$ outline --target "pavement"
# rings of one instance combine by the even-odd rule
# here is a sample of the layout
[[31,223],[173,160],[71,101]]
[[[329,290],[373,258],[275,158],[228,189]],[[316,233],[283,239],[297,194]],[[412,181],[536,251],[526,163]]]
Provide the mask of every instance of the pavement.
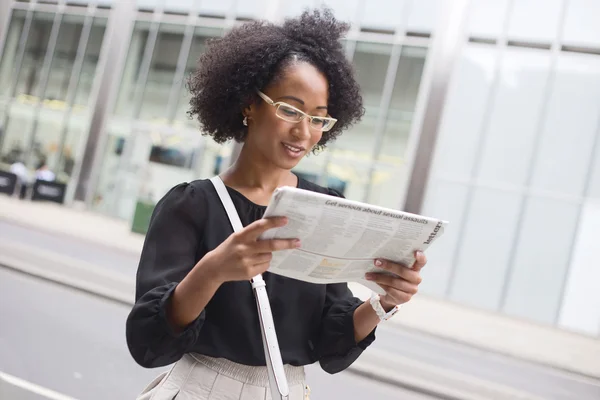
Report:
[[[421,394],[425,398],[466,399],[600,399],[600,341],[580,335],[464,307],[418,294],[396,317],[380,327],[377,342],[347,371],[358,379],[378,382],[382,385]],[[0,265],[29,278],[58,283],[66,290],[75,290],[102,301],[128,308],[133,300],[133,285],[137,261],[144,237],[130,232],[127,223],[75,208],[67,208],[52,204],[36,203],[0,196]],[[357,296],[364,298],[369,294],[362,286],[350,285]],[[7,371],[0,361],[0,371]]]

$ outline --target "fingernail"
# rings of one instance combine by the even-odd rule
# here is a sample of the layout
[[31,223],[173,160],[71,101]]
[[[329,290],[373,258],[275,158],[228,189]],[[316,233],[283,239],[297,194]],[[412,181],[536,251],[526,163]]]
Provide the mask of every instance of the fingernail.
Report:
[[416,257],[420,257],[424,254],[423,253],[422,251],[416,251]]
[[378,266],[382,266],[383,264],[381,260],[375,260],[375,265]]
[[371,280],[373,279],[373,275],[369,273],[365,274],[365,279],[367,280]]
[[295,249],[296,248],[300,248],[301,246],[301,241],[298,239],[297,238],[294,242]]

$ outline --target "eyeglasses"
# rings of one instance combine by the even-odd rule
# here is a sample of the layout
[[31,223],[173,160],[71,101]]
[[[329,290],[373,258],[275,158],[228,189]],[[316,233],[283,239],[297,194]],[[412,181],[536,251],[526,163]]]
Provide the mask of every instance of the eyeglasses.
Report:
[[300,110],[284,102],[275,102],[265,94],[258,90],[257,91],[258,95],[268,104],[276,107],[276,116],[288,122],[295,123],[300,123],[304,118],[309,118],[311,128],[325,132],[331,130],[337,121],[335,118],[327,117],[311,116]]

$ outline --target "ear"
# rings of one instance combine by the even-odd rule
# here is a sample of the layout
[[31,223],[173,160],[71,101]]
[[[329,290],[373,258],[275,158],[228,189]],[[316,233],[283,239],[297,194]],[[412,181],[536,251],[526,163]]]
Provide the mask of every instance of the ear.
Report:
[[255,107],[256,106],[252,103],[243,108],[242,113],[243,116],[249,118],[247,119],[252,119],[254,113]]

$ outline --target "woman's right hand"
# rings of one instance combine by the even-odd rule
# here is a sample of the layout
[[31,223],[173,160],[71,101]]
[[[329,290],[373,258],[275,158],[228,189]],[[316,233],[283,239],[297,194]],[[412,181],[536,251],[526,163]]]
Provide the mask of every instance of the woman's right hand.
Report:
[[255,276],[265,272],[269,267],[272,256],[272,252],[281,250],[294,249],[300,247],[300,241],[296,239],[279,239],[259,240],[260,235],[269,229],[286,226],[287,218],[283,217],[275,217],[273,218],[259,219],[241,230],[232,234],[220,245],[204,257],[209,259],[216,277],[220,282],[249,280]]

